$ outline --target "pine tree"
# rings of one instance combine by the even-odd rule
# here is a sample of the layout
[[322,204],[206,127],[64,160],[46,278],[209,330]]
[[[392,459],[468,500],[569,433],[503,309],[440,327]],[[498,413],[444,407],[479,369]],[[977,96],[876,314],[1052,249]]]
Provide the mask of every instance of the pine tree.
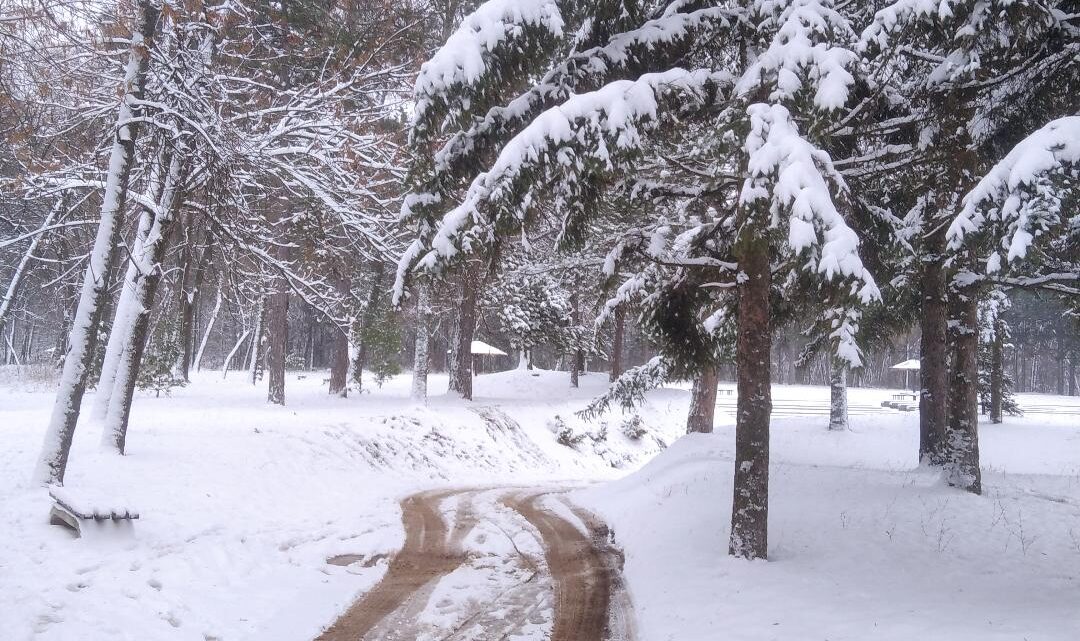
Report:
[[[837,355],[855,365],[860,361],[855,340],[860,306],[878,297],[877,287],[857,257],[858,237],[844,221],[846,183],[820,146],[830,141],[820,134],[849,100],[856,55],[838,44],[853,37],[849,23],[827,3],[754,3],[734,9],[674,3],[651,21],[624,9],[616,20],[591,13],[585,32],[568,30],[577,48],[550,47],[563,36],[565,24],[554,3],[529,3],[524,11],[508,13],[504,2],[488,2],[477,9],[465,38],[474,38],[497,19],[521,22],[513,41],[456,40],[428,62],[418,81],[420,106],[414,131],[432,131],[432,113],[446,123],[457,123],[463,109],[487,111],[487,116],[428,157],[428,176],[449,180],[458,159],[484,157],[460,152],[494,145],[493,157],[457,199],[437,189],[412,194],[405,211],[421,220],[418,237],[400,261],[397,293],[414,267],[437,274],[470,255],[493,254],[506,236],[536,227],[539,216],[557,212],[560,245],[575,247],[604,212],[596,203],[612,187],[648,203],[709,197],[718,215],[677,231],[663,223],[632,231],[619,243],[625,251],[639,251],[663,267],[644,312],[668,338],[670,370],[696,371],[715,351],[712,329],[705,329],[714,289],[734,289],[737,357],[739,381],[735,483],[730,552],[739,557],[764,558],[767,552],[770,296],[776,266],[794,285],[800,278],[821,291],[844,320],[833,333]],[[503,73],[543,59],[534,48],[550,49],[551,69],[536,85],[496,108],[489,104],[504,93]],[[676,162],[667,162],[661,139],[650,134],[663,130],[677,148]],[[670,59],[699,60],[705,66],[689,71],[669,65]],[[692,38],[701,31],[725,32],[725,38]],[[536,196],[549,193],[553,207],[541,207]],[[596,48],[583,48],[578,41],[598,38]],[[517,131],[508,141],[500,132]],[[615,79],[626,71],[634,79]],[[611,9],[606,2],[592,11]]]

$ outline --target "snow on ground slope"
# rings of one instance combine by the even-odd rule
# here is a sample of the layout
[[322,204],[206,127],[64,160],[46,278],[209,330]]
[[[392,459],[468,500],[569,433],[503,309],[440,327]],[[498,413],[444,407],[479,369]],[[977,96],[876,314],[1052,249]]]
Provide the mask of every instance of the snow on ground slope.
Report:
[[[602,424],[581,424],[572,415],[606,384],[606,375],[584,376],[582,389],[570,391],[566,372],[512,372],[477,377],[475,404],[435,396],[427,407],[415,407],[407,400],[408,376],[348,399],[328,398],[319,373],[289,377],[286,408],[266,405],[264,387],[253,388],[236,375],[226,381],[209,372],[170,397],[138,396],[124,458],[99,450],[100,427],[84,419],[79,428],[66,481],[67,489],[113,496],[118,505],[142,512],[132,540],[79,541],[46,520],[50,501],[45,491],[28,483],[53,398],[46,385],[0,386],[0,636],[6,640],[96,641],[103,640],[311,639],[385,572],[385,555],[401,545],[399,499],[419,489],[442,485],[515,484],[613,476],[613,465],[630,465],[654,453],[680,431],[687,395],[681,389],[662,392],[642,416],[668,433],[635,440],[620,435],[618,417],[603,435]],[[327,565],[327,557],[359,553],[372,561],[346,567]],[[557,430],[570,431],[573,448],[559,443]],[[432,389],[445,390],[445,378],[432,377]]]
[[[0,639],[60,641],[309,640],[384,574],[387,556],[401,545],[400,497],[438,486],[553,485],[618,477],[650,458],[683,432],[689,396],[685,388],[656,390],[634,423],[619,414],[588,424],[573,415],[607,384],[604,374],[584,376],[580,390],[570,390],[566,373],[515,371],[477,377],[474,404],[436,395],[425,408],[408,402],[408,376],[347,399],[327,398],[319,373],[289,377],[286,408],[267,406],[264,389],[209,373],[169,397],[138,396],[125,458],[101,452],[98,426],[84,421],[77,434],[66,487],[108,495],[142,513],[131,540],[77,540],[47,522],[48,496],[28,482],[53,399],[42,379],[16,386],[0,377]],[[772,562],[743,564],[726,558],[734,396],[720,395],[716,435],[687,437],[635,474],[573,495],[611,521],[617,542],[624,546],[642,641],[673,639],[1076,639],[1080,598],[1080,417],[1036,414],[981,429],[987,492],[981,499],[950,491],[915,466],[917,417],[879,409],[886,390],[851,390],[853,432],[827,433],[826,388],[781,386],[774,388]],[[334,555],[361,555],[365,560],[342,568],[325,562]],[[1020,402],[1034,407],[1066,400],[1022,395]],[[463,572],[441,590],[472,580]],[[440,621],[439,598],[426,616]],[[445,378],[433,378],[432,390],[445,390]]]
[[[716,434],[686,436],[641,469],[620,480],[575,493],[574,499],[607,519],[626,555],[625,572],[634,601],[642,641],[830,640],[1074,641],[1080,632],[1080,414],[1034,414],[981,428],[985,494],[981,498],[945,487],[934,473],[916,468],[917,414],[853,415],[851,433],[826,432],[824,418],[780,418],[773,423],[770,516],[770,561],[741,562],[726,556],[731,504],[734,440],[731,424],[721,416]],[[778,388],[780,403],[829,393],[824,389]],[[853,403],[887,397],[882,391],[852,390]],[[1033,405],[1046,399],[1024,396],[1020,402]]]

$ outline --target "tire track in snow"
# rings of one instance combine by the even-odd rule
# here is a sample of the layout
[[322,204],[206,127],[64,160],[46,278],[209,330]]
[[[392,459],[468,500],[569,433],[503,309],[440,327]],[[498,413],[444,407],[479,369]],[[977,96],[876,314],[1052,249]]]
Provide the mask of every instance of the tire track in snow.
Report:
[[[554,494],[550,491],[507,491],[498,502],[512,513],[478,514],[474,497],[487,490],[470,489],[418,493],[401,501],[406,540],[402,550],[393,558],[383,580],[348,609],[317,641],[392,641],[421,638],[445,641],[499,641],[547,627],[549,641],[633,641],[632,608],[621,578],[622,555],[611,545],[606,528],[594,515],[563,501],[588,531],[542,506],[543,499]],[[456,620],[441,629],[419,622],[439,582],[470,562],[461,545],[480,521],[489,521],[501,531],[508,522],[519,529],[515,532],[503,531],[513,544],[514,535],[523,533],[537,539],[543,559],[523,552],[514,544],[516,557],[504,562],[521,570],[516,581],[480,603],[463,604]],[[446,499],[457,496],[454,526],[449,528],[440,506]]]

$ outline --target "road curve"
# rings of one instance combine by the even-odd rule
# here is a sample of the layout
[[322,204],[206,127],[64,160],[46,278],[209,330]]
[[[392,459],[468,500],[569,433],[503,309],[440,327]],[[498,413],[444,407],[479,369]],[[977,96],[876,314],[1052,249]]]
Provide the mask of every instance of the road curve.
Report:
[[[470,561],[461,546],[472,529],[491,516],[476,512],[472,498],[485,490],[468,489],[424,492],[405,498],[401,503],[406,538],[403,547],[392,559],[382,580],[341,615],[316,641],[386,641],[425,638],[449,641],[466,638],[478,641],[502,641],[528,625],[536,625],[538,616],[550,618],[545,624],[550,630],[549,641],[632,641],[632,610],[621,580],[621,555],[610,543],[607,530],[593,515],[564,502],[588,532],[543,505],[546,500],[563,501],[559,492],[505,490],[498,503],[512,511],[518,533],[534,537],[543,551],[543,560],[526,558],[519,550],[515,562],[529,570],[520,581],[486,603],[472,603],[460,622],[446,629],[432,629],[430,623],[423,625],[418,621],[440,581]],[[452,496],[458,499],[453,529],[448,524],[439,506]]]

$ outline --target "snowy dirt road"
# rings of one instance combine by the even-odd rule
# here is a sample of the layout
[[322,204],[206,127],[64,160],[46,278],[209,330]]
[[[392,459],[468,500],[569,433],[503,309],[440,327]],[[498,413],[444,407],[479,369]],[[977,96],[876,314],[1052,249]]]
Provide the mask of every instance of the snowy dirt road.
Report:
[[409,496],[400,503],[406,538],[402,549],[391,559],[384,578],[349,608],[318,639],[322,641],[397,641],[424,639],[435,641],[498,641],[509,639],[564,641],[633,641],[631,605],[621,579],[622,554],[611,545],[607,528],[594,515],[566,501],[561,490],[502,488],[428,491]]

